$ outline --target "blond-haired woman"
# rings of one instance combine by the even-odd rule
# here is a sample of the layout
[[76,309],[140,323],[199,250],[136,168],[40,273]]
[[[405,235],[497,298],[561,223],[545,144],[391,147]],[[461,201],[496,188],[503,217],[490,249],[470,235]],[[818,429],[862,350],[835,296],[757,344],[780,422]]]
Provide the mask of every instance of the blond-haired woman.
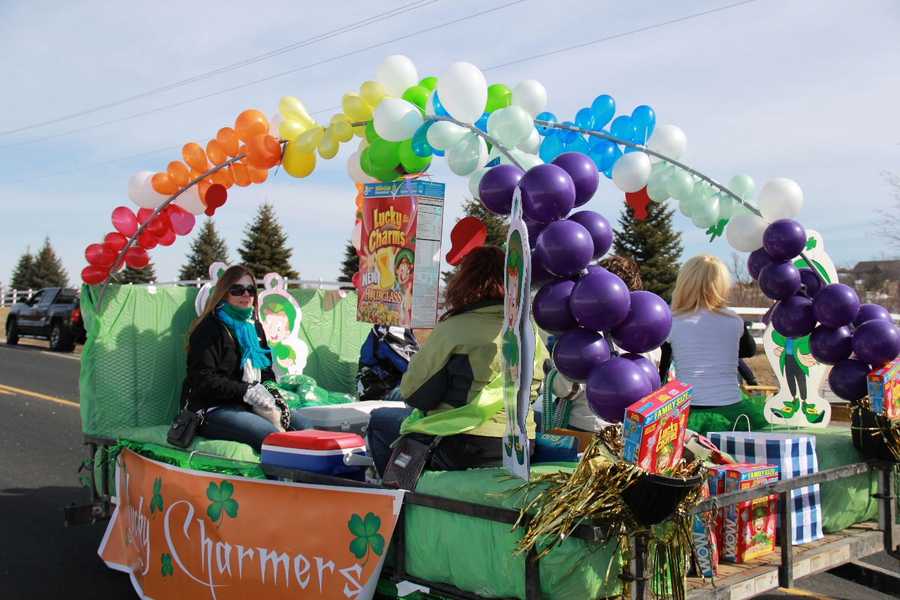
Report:
[[741,318],[726,306],[732,282],[728,269],[720,259],[709,255],[692,257],[683,265],[677,277],[672,302],[673,324],[668,343],[664,345],[660,366],[661,375],[665,376],[672,361],[678,379],[693,386],[693,394],[689,428],[704,434],[709,431],[730,430],[741,415],[747,415],[754,430],[765,425],[762,409],[742,399],[736,369],[740,358],[753,356],[757,347]]
[[197,433],[207,438],[228,440],[246,443],[259,452],[264,438],[275,431],[298,428],[298,418],[270,388],[275,381],[270,352],[263,328],[256,317],[257,301],[257,287],[251,272],[244,266],[232,266],[226,270],[211,293],[206,306],[189,331],[187,375],[183,391],[188,408],[201,414],[203,421]]

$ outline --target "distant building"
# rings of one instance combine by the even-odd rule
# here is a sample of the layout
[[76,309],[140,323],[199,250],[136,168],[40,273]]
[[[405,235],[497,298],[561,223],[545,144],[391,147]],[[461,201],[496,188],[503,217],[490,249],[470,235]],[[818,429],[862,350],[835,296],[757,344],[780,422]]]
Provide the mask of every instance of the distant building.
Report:
[[852,269],[838,269],[839,281],[855,288],[864,302],[874,302],[884,305],[894,312],[900,309],[900,260],[872,260],[858,262]]

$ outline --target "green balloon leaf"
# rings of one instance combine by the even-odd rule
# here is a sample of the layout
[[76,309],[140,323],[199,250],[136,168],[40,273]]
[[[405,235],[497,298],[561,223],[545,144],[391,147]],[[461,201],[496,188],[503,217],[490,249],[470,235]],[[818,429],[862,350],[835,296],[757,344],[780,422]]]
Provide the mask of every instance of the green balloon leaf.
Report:
[[510,106],[512,102],[512,90],[506,85],[498,83],[499,84],[493,84],[488,87],[488,97],[485,112],[491,113],[496,110]]

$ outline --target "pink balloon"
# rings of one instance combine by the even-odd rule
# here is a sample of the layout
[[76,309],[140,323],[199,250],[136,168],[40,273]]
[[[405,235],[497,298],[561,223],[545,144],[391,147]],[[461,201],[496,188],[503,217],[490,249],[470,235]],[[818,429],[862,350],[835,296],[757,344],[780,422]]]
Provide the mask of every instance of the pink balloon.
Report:
[[115,229],[126,237],[132,237],[138,228],[138,220],[134,213],[130,208],[123,206],[119,206],[114,209],[112,213],[112,223]]
[[189,212],[175,205],[168,206],[168,214],[173,232],[177,235],[184,236],[189,234],[195,226],[196,220],[195,216]]

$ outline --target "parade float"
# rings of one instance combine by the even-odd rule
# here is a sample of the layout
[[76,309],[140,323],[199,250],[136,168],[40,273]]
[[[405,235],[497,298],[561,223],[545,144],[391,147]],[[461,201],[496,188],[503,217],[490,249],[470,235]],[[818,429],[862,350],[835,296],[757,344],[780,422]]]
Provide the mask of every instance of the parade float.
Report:
[[[756,192],[752,178],[736,174],[726,186],[685,163],[686,135],[675,125],[657,125],[655,111],[645,104],[621,113],[610,96],[601,95],[567,122],[548,112],[548,93],[538,81],[489,85],[477,66],[456,62],[438,77],[421,77],[410,59],[395,54],[379,65],[374,78],[342,98],[342,111],[320,124],[296,97],[283,97],[275,117],[247,109],[203,145],[190,141],[164,171],[136,173],[128,182],[128,197],[138,206],[112,210],[113,231],[86,248],[82,305],[88,336],[81,361],[81,410],[93,503],[67,509],[67,521],[111,518],[98,552],[109,567],[128,573],[140,598],[312,597],[319,598],[422,597],[469,598],[747,597],[882,549],[896,556],[894,469],[900,454],[896,360],[900,334],[884,308],[861,304],[852,288],[839,284],[820,235],[797,222],[804,196],[797,182],[778,177]],[[352,443],[322,452],[347,469],[318,472],[281,463],[238,443],[197,438],[185,450],[167,444],[166,432],[180,408],[187,329],[205,304],[210,285],[116,285],[116,272],[149,264],[149,252],[191,232],[196,215],[224,210],[230,188],[263,184],[276,168],[302,180],[350,143],[348,201],[356,194],[355,242],[361,266],[351,290],[287,284],[277,273],[265,277],[258,314],[272,344],[279,385],[292,407],[353,407],[359,351],[373,324],[433,327],[438,310],[444,190],[426,174],[433,159],[442,157],[489,211],[509,217],[502,386],[508,422],[503,468],[424,473],[413,490],[392,489],[364,480],[365,448]],[[642,354],[660,346],[669,334],[672,313],[656,294],[629,289],[620,278],[595,264],[611,248],[612,228],[598,211],[573,209],[591,204],[604,175],[640,219],[650,202],[673,202],[698,227],[749,255],[748,270],[774,304],[766,319],[765,347],[784,384],[778,393],[762,400],[770,426],[764,431],[717,432],[701,439],[685,431],[691,391],[676,380],[664,383]],[[577,451],[563,429],[542,437],[570,450],[549,461],[529,457],[525,421],[534,400],[528,390],[537,345],[531,321],[556,338],[551,375],[584,384],[591,410],[614,425],[597,435],[581,435]],[[853,404],[853,428],[834,424],[818,385],[825,376],[834,393]],[[477,223],[455,228],[448,262],[484,240]]]

